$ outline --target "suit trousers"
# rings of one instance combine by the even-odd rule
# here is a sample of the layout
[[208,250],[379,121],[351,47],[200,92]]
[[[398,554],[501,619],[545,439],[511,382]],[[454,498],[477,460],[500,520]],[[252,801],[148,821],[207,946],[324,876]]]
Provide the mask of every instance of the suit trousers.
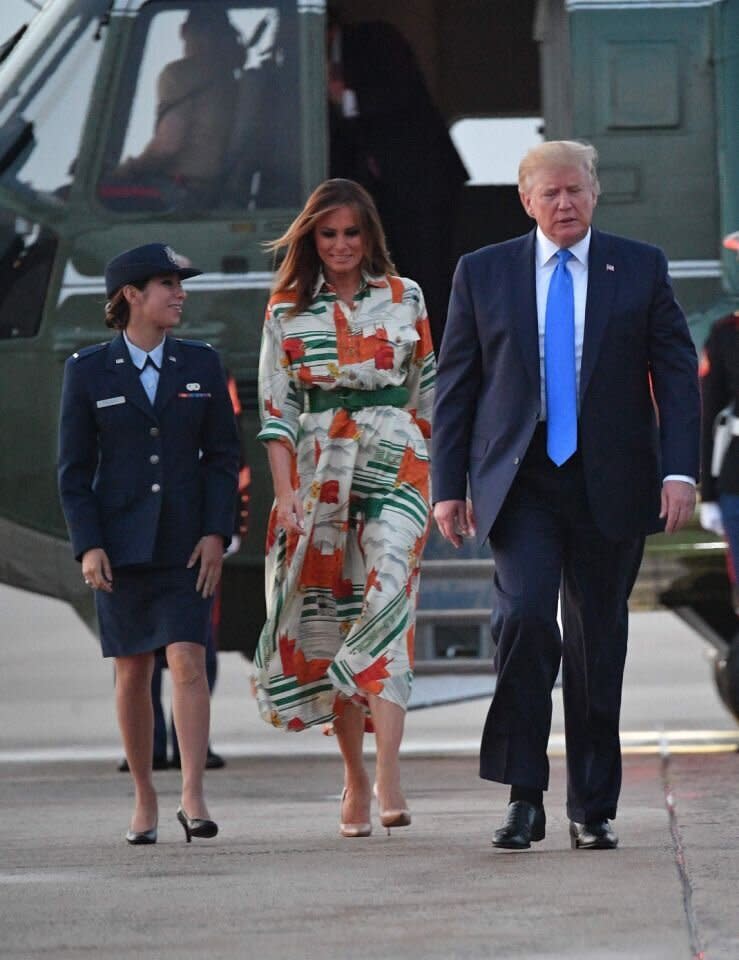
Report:
[[[539,425],[489,536],[495,562],[493,631],[497,684],[482,736],[480,777],[522,787],[547,790],[549,775],[547,748],[551,725],[552,693],[561,662],[567,757],[567,810],[569,818],[580,822],[615,817],[621,782],[619,718],[628,629],[628,599],[642,559],[644,536],[614,542],[600,533],[589,508],[582,462],[579,451],[558,468],[546,454],[546,424]],[[561,602],[562,633],[557,620],[558,598]]]

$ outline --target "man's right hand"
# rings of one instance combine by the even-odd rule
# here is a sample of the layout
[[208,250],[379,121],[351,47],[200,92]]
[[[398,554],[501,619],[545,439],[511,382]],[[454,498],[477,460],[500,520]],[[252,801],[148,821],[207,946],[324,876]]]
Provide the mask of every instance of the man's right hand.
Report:
[[455,500],[438,501],[434,506],[434,517],[438,528],[444,538],[456,548],[460,547],[462,543],[462,537],[473,535],[475,531],[474,513],[471,501]]

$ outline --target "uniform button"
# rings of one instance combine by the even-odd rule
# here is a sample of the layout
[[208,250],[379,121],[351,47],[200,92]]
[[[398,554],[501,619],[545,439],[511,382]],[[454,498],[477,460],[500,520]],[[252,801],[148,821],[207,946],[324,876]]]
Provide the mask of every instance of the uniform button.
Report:
[[158,427],[152,426],[154,427],[151,427],[149,432],[151,437],[158,437],[160,432]]
[[153,483],[151,487],[151,491],[155,493],[156,493],[160,492],[161,488],[159,483]]
[[160,459],[159,455],[154,454],[150,456],[149,460],[151,464],[158,464]]
[[520,459],[519,457],[515,457],[513,463],[514,461],[514,465],[518,465],[520,463]]

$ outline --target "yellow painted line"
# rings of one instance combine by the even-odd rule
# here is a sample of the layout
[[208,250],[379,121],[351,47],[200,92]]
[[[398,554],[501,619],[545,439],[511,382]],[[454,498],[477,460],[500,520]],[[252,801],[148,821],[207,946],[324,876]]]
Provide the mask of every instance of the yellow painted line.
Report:
[[[735,752],[739,749],[739,729],[737,730],[722,730],[622,731],[620,737],[623,754],[640,755],[660,754],[665,747],[671,754],[708,753]],[[550,756],[563,756],[565,752],[565,739],[562,733],[550,736],[549,751]]]

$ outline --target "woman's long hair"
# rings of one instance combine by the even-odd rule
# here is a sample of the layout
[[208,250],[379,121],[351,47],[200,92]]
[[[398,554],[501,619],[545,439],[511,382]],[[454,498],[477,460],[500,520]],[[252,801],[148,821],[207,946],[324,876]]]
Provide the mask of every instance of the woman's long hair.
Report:
[[393,274],[397,272],[388,252],[384,232],[374,201],[368,192],[356,182],[345,179],[330,179],[319,185],[310,196],[301,212],[283,235],[265,246],[274,253],[286,248],[286,253],[277,273],[272,293],[290,291],[297,295],[295,305],[287,312],[291,317],[305,310],[310,305],[321,265],[314,239],[314,230],[320,218],[342,207],[350,207],[357,212],[365,251],[361,269],[372,275]]

